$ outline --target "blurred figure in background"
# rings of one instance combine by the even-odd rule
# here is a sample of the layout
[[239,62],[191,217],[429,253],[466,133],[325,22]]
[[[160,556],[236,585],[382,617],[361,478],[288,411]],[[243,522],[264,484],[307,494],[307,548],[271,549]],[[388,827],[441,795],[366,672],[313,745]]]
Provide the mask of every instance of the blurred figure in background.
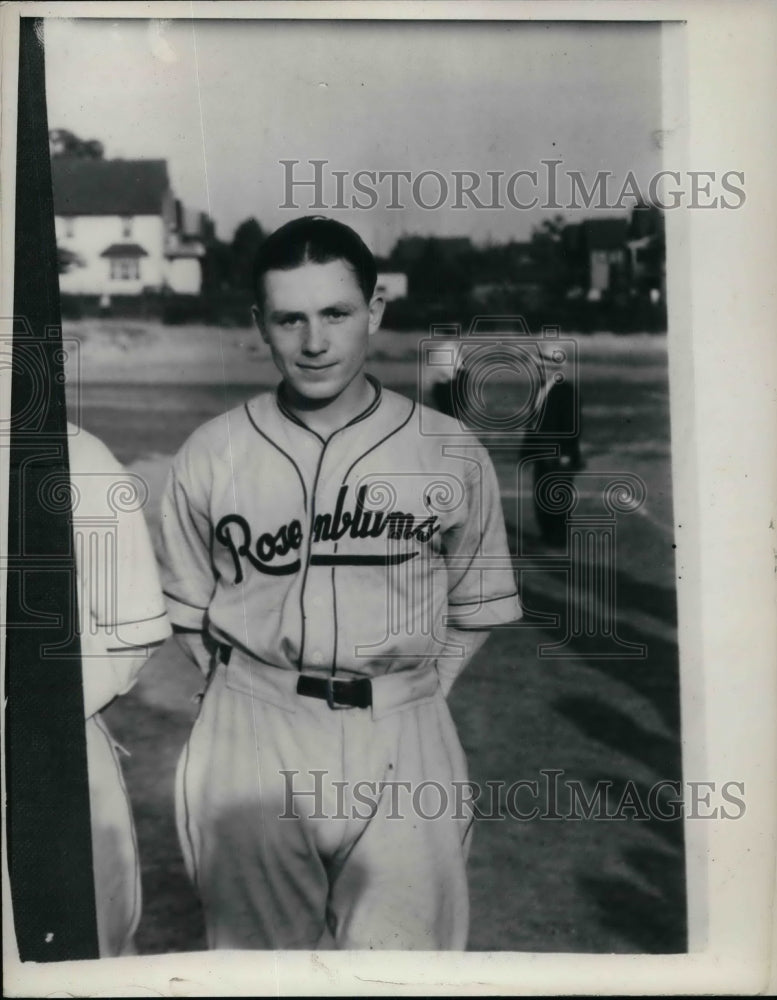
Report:
[[[567,371],[562,379],[558,379],[557,373],[549,373],[544,387],[536,403],[541,412],[539,422],[533,435],[529,435],[525,442],[536,441],[555,448],[556,455],[535,459],[533,463],[533,499],[536,522],[543,540],[546,544],[555,547],[563,546],[566,542],[567,511],[552,510],[543,502],[541,480],[547,475],[563,475],[563,479],[570,483],[577,472],[583,469],[585,464],[580,451],[580,414],[575,412],[579,405],[579,400]],[[553,359],[543,353],[543,357],[547,362]]]
[[151,652],[171,633],[157,573],[157,567],[136,486],[103,443],[93,436],[69,423],[69,456],[72,490],[72,526],[75,551],[89,788],[96,914],[100,958],[135,954],[134,937],[141,915],[140,867],[134,824],[119,757],[123,750],[111,735],[101,713],[116,697],[129,691]]
[[435,353],[438,359],[435,363],[426,366],[425,374],[427,383],[426,387],[432,404],[437,410],[466,424],[467,420],[470,385],[470,375],[464,360],[461,345],[456,341],[440,341],[439,347],[435,344]]

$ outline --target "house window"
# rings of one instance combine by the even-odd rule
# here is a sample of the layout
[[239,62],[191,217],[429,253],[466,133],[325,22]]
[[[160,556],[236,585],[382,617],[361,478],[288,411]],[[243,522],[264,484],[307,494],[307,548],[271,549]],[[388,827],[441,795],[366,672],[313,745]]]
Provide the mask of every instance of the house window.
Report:
[[74,218],[70,217],[65,217],[64,222],[64,236],[67,238],[72,238],[74,235]]
[[122,218],[122,235],[124,238],[131,237],[132,233],[133,217],[127,216]]
[[139,265],[139,258],[127,258],[117,257],[110,260],[110,273],[111,279],[118,280],[136,280],[140,278]]

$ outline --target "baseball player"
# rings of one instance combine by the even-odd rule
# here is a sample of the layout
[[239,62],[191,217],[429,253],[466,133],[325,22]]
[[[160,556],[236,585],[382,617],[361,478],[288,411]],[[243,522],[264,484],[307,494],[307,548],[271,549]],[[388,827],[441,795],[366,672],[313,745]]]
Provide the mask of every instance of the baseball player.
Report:
[[69,428],[69,459],[72,490],[72,526],[76,560],[87,757],[98,946],[101,958],[134,954],[134,936],[141,914],[140,869],[132,813],[120,765],[120,748],[111,735],[100,711],[132,687],[152,648],[160,644],[171,632],[158,579],[157,568],[142,510],[142,500],[131,479],[100,440],[71,424]]
[[445,699],[457,675],[495,627],[521,616],[506,541],[497,480],[486,450],[448,417],[430,412],[431,434],[420,434],[417,404],[383,388],[365,369],[368,339],[379,327],[384,303],[375,293],[376,269],[372,255],[353,230],[329,219],[310,217],[289,222],[265,241],[256,259],[254,319],[283,378],[279,386],[197,429],[174,459],[163,503],[163,586],[179,641],[209,677],[200,713],[179,764],[177,789],[178,824],[185,860],[203,901],[210,948],[315,948],[328,942],[342,949],[463,949],[468,929],[467,855],[472,812],[459,793],[466,782],[466,763]]

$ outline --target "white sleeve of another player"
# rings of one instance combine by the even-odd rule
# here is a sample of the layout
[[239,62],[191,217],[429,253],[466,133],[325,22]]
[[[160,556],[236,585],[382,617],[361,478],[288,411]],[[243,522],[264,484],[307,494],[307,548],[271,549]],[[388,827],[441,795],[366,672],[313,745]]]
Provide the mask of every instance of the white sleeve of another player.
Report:
[[[142,510],[133,510],[119,514],[111,544],[84,556],[92,561],[88,571],[91,605],[82,612],[81,651],[85,714],[88,717],[106,706],[112,699],[129,691],[133,686],[153,647],[166,639],[171,630],[162,595],[156,562]],[[82,588],[83,596],[88,588]]]
[[478,464],[469,464],[465,479],[466,515],[458,525],[446,534],[445,547],[448,564],[448,610],[446,626],[462,629],[485,629],[521,619],[522,612],[507,542],[498,481],[491,460],[484,448],[473,452]]
[[161,564],[162,585],[171,621],[182,628],[200,631],[205,628],[205,618],[215,587],[215,579],[211,559],[211,524],[207,515],[208,473],[205,455],[198,462],[188,443],[174,460],[162,501],[161,516],[161,537],[162,541]]
[[171,632],[160,588],[157,568],[142,508],[144,492],[99,440],[80,429],[70,446],[71,477],[79,498],[73,512],[73,532],[78,580],[79,628],[85,715],[90,716],[132,687],[149,654],[149,647],[162,642]]

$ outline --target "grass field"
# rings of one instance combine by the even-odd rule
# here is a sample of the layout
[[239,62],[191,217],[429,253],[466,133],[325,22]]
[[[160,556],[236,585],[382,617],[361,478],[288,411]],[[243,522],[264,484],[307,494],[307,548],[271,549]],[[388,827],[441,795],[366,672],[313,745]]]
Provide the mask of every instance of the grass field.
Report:
[[[591,477],[578,480],[583,496],[577,513],[593,512],[603,477],[627,473],[640,478],[647,488],[644,505],[617,518],[614,575],[617,638],[644,647],[644,658],[601,657],[581,640],[572,642],[568,657],[538,656],[538,647],[563,640],[574,608],[590,595],[568,591],[566,558],[549,559],[537,536],[526,491],[509,450],[493,450],[527,618],[519,625],[497,631],[455,688],[450,701],[476,782],[547,781],[549,771],[563,772],[556,812],[562,817],[569,811],[564,789],[573,780],[590,792],[597,781],[611,781],[615,804],[630,781],[643,802],[651,784],[681,778],[678,681],[666,343],[664,338],[595,336],[579,339],[584,454]],[[643,818],[625,808],[618,819],[481,819],[476,825],[470,868],[472,907],[470,948],[480,950],[615,952],[683,951],[685,947],[684,864],[681,822]],[[103,439],[124,464],[147,479],[152,494],[147,517],[154,528],[160,492],[171,456],[196,426],[275,382],[273,367],[251,331],[87,323],[63,331],[80,345],[71,355],[69,401],[71,416]],[[142,953],[202,949],[202,915],[183,871],[173,821],[172,786],[175,763],[196,713],[199,675],[168,644],[150,661],[133,693],[113,704],[107,714],[116,737],[132,753],[124,768],[136,816],[142,861],[145,908],[137,942]],[[389,387],[415,396],[418,336],[384,333],[373,338],[371,370]],[[495,387],[495,400],[509,398],[510,384]]]

